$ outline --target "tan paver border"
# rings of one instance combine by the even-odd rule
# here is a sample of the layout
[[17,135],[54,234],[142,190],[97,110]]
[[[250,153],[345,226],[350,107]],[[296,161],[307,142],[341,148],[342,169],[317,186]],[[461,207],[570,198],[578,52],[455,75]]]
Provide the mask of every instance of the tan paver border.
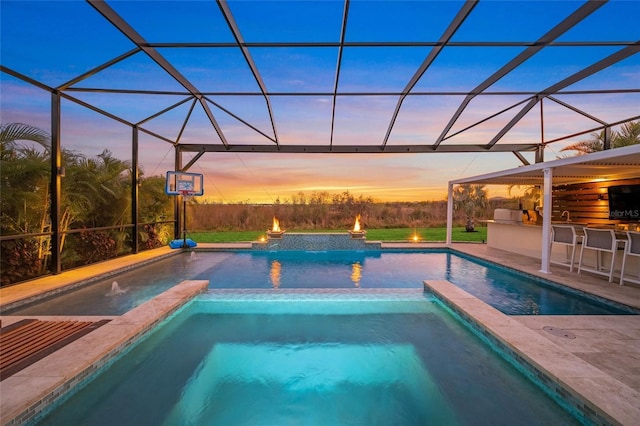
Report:
[[587,418],[597,424],[629,425],[636,424],[640,418],[640,393],[617,380],[560,347],[522,324],[483,302],[446,280],[424,281],[425,290],[432,293],[446,306],[460,316],[479,332],[494,343],[502,350],[510,354],[519,362],[532,367],[537,373],[531,372],[552,391],[562,396]]
[[147,332],[208,287],[208,280],[191,280],[182,282],[161,294],[117,318],[10,377],[0,383],[0,424],[5,425],[18,425],[35,418],[58,399],[83,380],[106,364]]

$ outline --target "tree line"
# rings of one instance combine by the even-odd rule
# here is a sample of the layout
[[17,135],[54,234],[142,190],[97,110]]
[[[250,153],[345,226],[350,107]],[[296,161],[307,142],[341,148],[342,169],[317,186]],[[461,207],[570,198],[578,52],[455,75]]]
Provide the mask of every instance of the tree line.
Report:
[[[360,215],[362,226],[370,229],[399,228],[441,227],[446,225],[447,200],[416,202],[378,202],[370,197],[360,195],[356,196],[348,191],[336,194],[315,191],[309,194],[300,192],[289,199],[277,200],[275,204],[265,205],[237,204],[202,204],[194,202],[187,206],[187,228],[192,231],[223,231],[244,230],[263,231],[271,228],[273,216],[277,217],[282,227],[290,231],[327,229],[332,230],[349,229],[353,227],[356,215]],[[489,200],[487,193],[483,186],[471,185],[461,185],[454,195],[454,217],[455,225],[468,227],[471,232],[477,219],[490,218],[494,208],[518,208],[518,199],[499,199]]]

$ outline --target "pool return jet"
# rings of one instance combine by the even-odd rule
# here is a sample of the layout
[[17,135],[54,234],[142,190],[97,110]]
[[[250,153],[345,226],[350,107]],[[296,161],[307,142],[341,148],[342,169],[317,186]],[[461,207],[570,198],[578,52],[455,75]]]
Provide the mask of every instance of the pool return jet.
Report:
[[201,196],[204,194],[203,185],[203,174],[181,172],[177,171],[167,171],[166,178],[165,193],[169,195],[182,197],[183,216],[182,214],[183,230],[183,239],[175,239],[168,244],[172,249],[197,247],[197,242],[187,238],[186,211],[187,201],[193,196]]

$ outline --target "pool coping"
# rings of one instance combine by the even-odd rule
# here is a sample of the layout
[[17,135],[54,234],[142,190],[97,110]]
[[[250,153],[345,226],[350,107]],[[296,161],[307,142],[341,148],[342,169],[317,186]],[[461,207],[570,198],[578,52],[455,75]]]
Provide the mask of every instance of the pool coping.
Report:
[[[209,282],[205,280],[188,280],[180,283],[141,305],[118,317],[114,318],[108,323],[60,349],[48,356],[0,382],[0,424],[5,425],[17,425],[32,421],[42,414],[69,391],[111,361],[140,338],[178,309],[207,289]],[[96,320],[103,319],[97,316]]]
[[545,338],[510,316],[506,315],[446,280],[425,280],[424,284],[425,290],[461,318],[467,325],[509,357],[553,393],[557,394],[576,411],[595,424],[635,424],[640,418],[640,393]]

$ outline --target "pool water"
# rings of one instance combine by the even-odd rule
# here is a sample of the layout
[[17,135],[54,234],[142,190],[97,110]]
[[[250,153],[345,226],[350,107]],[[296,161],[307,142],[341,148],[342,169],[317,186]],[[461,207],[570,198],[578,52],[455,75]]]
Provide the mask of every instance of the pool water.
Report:
[[477,261],[445,250],[431,251],[387,251],[365,252],[343,251],[309,252],[302,251],[247,253],[237,253],[197,275],[197,279],[210,280],[210,289],[239,288],[272,288],[276,289],[299,288],[423,288],[423,280],[447,280],[508,315],[618,315],[636,313],[632,310],[580,294],[550,283],[494,265]]
[[398,295],[374,295],[355,301],[353,292],[328,296],[320,293],[305,295],[205,295],[168,321],[40,422],[46,424],[226,425],[462,425],[487,424],[568,425],[579,423],[536,386],[519,373],[435,302],[419,291]]
[[[351,289],[355,291],[376,288],[406,288],[423,289],[423,280],[447,280],[508,315],[609,315],[638,314],[634,310],[593,297],[485,262],[444,250],[422,251],[336,251],[316,252],[294,251],[266,252],[195,252],[170,257],[91,284],[37,303],[3,312],[8,315],[121,315],[184,280],[193,279],[209,280],[211,289],[271,289],[275,291],[290,289]],[[118,283],[121,292],[111,292],[114,280]]]

